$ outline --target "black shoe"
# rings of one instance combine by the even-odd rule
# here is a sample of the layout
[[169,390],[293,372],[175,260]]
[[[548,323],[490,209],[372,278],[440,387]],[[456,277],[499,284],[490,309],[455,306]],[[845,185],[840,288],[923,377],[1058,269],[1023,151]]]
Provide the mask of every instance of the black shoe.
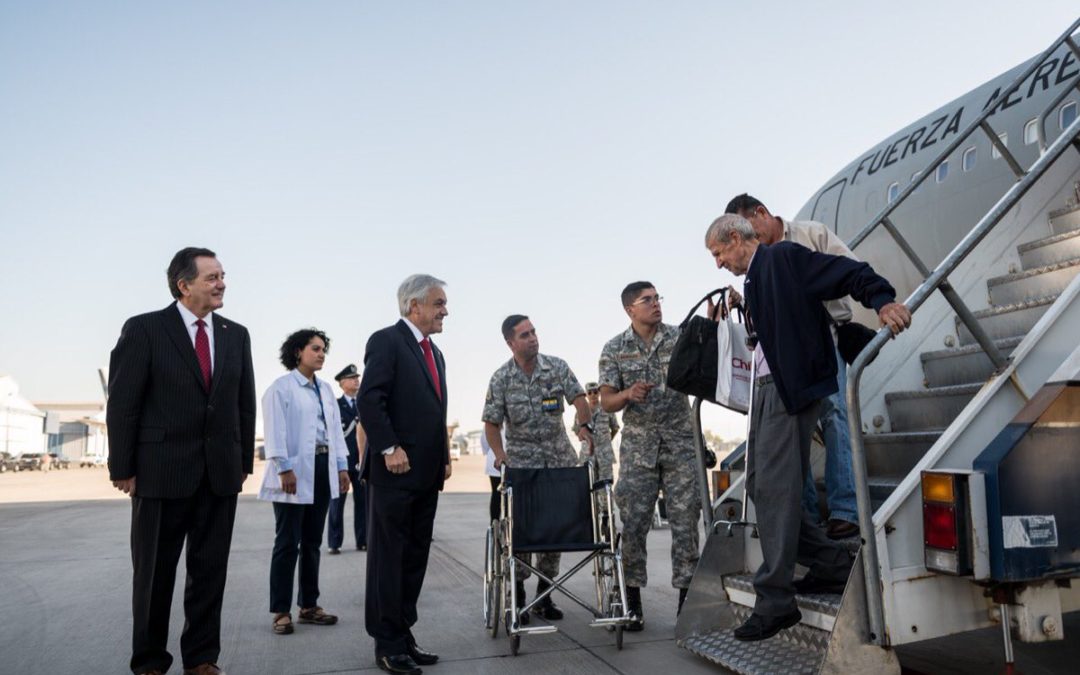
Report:
[[438,655],[424,650],[414,643],[408,647],[408,654],[416,664],[423,666],[434,665],[439,659]]
[[332,555],[336,555],[340,554],[340,549],[338,548],[330,548],[329,550],[329,554]]
[[835,540],[845,539],[859,535],[859,527],[857,523],[838,519],[829,519],[826,528],[826,533],[829,538]]
[[401,654],[393,656],[383,656],[377,658],[377,663],[380,669],[392,673],[396,673],[406,675],[421,675],[422,671],[408,654]]
[[[553,602],[551,595],[549,595],[532,608],[532,612],[549,621],[561,620],[563,617],[563,613]],[[546,591],[551,585],[541,579],[537,584],[537,597]]]
[[624,630],[631,632],[638,632],[644,630],[644,615],[643,611],[640,591],[640,587],[626,586],[626,597],[627,609],[631,619],[629,623],[625,626]]
[[794,586],[797,593],[802,595],[813,594],[842,594],[846,585],[846,581],[833,581],[822,579],[809,572],[801,579],[794,582]]
[[366,544],[358,544],[355,548],[359,551],[365,551],[368,549],[367,548]]
[[548,621],[554,621],[561,620],[564,616],[562,612],[549,598],[533,607],[532,612]]
[[733,630],[733,634],[736,639],[743,641],[755,641],[767,639],[775,635],[782,630],[793,626],[799,623],[802,616],[797,608],[791,613],[776,617],[769,617],[754,613],[740,626]]
[[677,616],[679,616],[687,595],[688,589],[686,588],[680,588],[679,591],[678,603],[677,612]]

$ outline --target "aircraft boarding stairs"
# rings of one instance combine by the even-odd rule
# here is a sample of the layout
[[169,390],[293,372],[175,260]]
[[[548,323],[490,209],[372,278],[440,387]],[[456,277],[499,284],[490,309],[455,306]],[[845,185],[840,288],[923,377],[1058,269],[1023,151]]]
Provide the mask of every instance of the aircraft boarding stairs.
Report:
[[[890,343],[884,328],[849,368],[848,396],[861,535],[848,544],[857,555],[844,595],[798,595],[802,623],[762,642],[735,641],[731,631],[750,615],[755,599],[751,576],[761,562],[752,503],[748,505],[747,525],[737,523],[743,491],[741,474],[713,500],[703,484],[707,541],[675,632],[679,646],[737,673],[900,673],[895,646],[991,626],[1011,625],[1023,641],[1062,639],[1060,613],[1080,609],[1080,581],[1047,579],[1014,585],[988,599],[988,577],[953,576],[926,569],[920,472],[932,469],[971,471],[974,462],[1027,402],[1065,364],[1080,370],[1080,134],[1080,119],[1062,132],[1025,171],[1011,155],[1006,156],[1018,179],[946,258],[932,271],[922,264],[890,217],[920,182],[913,183],[848,245],[854,250],[876,226],[884,227],[927,280],[905,302],[915,315],[912,330]],[[987,123],[992,105],[922,172],[924,178],[976,131],[997,138]],[[1063,43],[1080,56],[1073,34],[1080,26],[1079,20],[1000,96],[1002,101]],[[876,356],[866,392],[858,396],[862,369]],[[963,301],[989,300],[987,308],[972,312]],[[1010,632],[1003,632],[1006,660],[1011,662]],[[875,414],[863,424],[862,404]],[[1068,89],[1080,89],[1080,74]],[[1080,379],[1070,371],[1065,379]]]

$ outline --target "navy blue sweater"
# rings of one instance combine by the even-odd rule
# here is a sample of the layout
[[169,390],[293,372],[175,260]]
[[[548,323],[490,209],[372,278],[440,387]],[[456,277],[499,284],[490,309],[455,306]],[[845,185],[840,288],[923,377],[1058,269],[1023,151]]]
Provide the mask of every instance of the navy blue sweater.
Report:
[[746,275],[745,292],[749,315],[768,363],[779,394],[789,414],[794,414],[820,399],[837,392],[837,366],[829,316],[822,302],[848,296],[877,311],[895,299],[895,291],[888,281],[874,272],[868,263],[818,252],[785,240],[771,246],[759,245]]

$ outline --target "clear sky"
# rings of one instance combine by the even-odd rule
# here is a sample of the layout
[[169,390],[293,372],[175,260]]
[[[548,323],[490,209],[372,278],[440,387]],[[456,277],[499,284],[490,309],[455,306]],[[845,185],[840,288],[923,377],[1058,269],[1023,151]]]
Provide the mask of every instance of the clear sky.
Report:
[[[542,351],[565,358],[583,382],[594,378],[602,344],[629,325],[617,297],[627,281],[651,279],[665,297],[665,319],[676,324],[699,295],[734,279],[716,270],[702,245],[703,231],[734,194],[749,190],[781,215],[793,215],[836,170],[895,130],[1041,51],[1077,16],[1076,0],[1055,2],[627,2],[16,2],[2,0],[0,14],[0,373],[13,374],[31,400],[100,399],[97,377],[126,317],[168,304],[164,269],[175,250],[193,244],[216,249],[228,275],[225,314],[252,332],[259,393],[281,372],[276,349],[289,331],[314,324],[333,339],[326,376],[361,358],[368,335],[396,319],[395,288],[410,272],[430,272],[449,282],[446,332],[435,339],[447,355],[450,413],[465,429],[478,428],[487,379],[509,355],[498,328],[507,313],[528,313],[539,330]],[[705,425],[727,437],[743,434],[742,417],[715,409]]]

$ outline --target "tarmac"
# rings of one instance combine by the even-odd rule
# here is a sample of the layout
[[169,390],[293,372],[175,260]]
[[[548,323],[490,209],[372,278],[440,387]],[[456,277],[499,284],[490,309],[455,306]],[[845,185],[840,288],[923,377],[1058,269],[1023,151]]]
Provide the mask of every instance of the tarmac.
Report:
[[[127,498],[109,490],[104,470],[72,470],[68,473],[0,475],[0,673],[122,673],[129,672],[131,572],[128,541],[130,510]],[[519,656],[511,656],[509,640],[500,632],[498,639],[490,639],[483,629],[481,579],[487,505],[486,480],[473,457],[456,463],[450,490],[442,495],[416,632],[420,645],[441,655],[439,663],[424,670],[435,675],[590,673],[712,675],[727,672],[676,647],[673,639],[677,593],[670,585],[670,532],[656,529],[649,535],[649,585],[643,592],[647,630],[626,634],[624,650],[616,650],[613,633],[588,627],[589,615],[566,599],[559,602],[567,614],[555,634],[523,637]],[[365,554],[356,550],[349,534],[341,555],[322,557],[320,605],[341,617],[336,626],[297,625],[293,636],[272,635],[268,607],[268,574],[273,534],[272,508],[247,494],[240,497],[223,612],[221,666],[231,675],[353,673],[377,672],[372,643],[363,628]],[[993,630],[927,642],[899,650],[907,673],[1002,673],[1001,632]],[[1025,675],[1074,672],[1080,660],[1080,617],[1073,613],[1065,618],[1066,641],[1040,645],[1016,644],[1018,667]],[[182,583],[178,583],[174,599],[169,648],[176,658],[171,673],[180,672],[179,635],[183,625]],[[592,596],[592,577],[587,571],[579,573],[568,585],[585,599]],[[48,501],[66,493],[79,493],[79,500]],[[94,488],[64,488],[91,481]],[[578,555],[565,555],[564,570]],[[258,482],[249,479],[246,493]]]

